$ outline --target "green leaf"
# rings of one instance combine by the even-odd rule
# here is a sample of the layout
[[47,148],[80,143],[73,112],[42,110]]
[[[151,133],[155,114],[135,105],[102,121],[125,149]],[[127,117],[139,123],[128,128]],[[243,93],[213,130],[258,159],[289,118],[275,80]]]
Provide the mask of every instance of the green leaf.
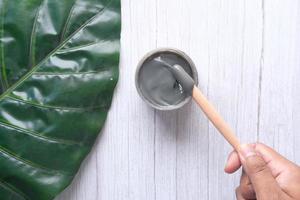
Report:
[[118,77],[120,31],[121,27],[120,18],[120,0],[0,0],[0,77],[1,81],[0,112],[0,200],[46,200],[53,199],[65,188],[69,185],[79,168],[82,161],[90,151],[105,121],[112,99],[113,93]]

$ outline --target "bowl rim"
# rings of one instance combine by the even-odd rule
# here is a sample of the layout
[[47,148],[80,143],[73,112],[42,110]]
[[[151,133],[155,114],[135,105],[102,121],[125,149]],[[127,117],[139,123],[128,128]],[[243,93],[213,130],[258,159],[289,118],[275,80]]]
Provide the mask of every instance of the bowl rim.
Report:
[[150,58],[156,55],[156,54],[165,53],[172,53],[178,55],[184,59],[189,63],[192,73],[193,78],[197,87],[198,83],[198,73],[195,65],[191,58],[184,52],[178,49],[174,48],[157,48],[145,54],[139,62],[136,69],[135,76],[135,86],[137,91],[139,95],[142,99],[144,101],[150,106],[158,110],[166,111],[170,110],[174,110],[178,109],[182,107],[191,101],[192,97],[190,95],[181,102],[175,105],[161,105],[155,104],[145,97],[142,91],[139,86],[139,73],[145,62]]

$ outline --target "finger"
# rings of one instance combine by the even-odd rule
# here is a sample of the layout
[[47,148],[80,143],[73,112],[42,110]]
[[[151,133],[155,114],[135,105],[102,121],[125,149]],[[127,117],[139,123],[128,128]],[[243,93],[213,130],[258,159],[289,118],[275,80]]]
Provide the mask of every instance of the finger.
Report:
[[274,177],[276,177],[281,173],[286,170],[292,168],[298,168],[298,166],[291,162],[271,148],[263,144],[259,143],[257,143],[255,147],[255,149],[263,158],[268,164],[268,166],[271,170],[272,173]]
[[246,173],[243,171],[240,182],[240,187],[239,185],[241,195],[245,198],[248,199],[255,199],[256,197],[256,195],[250,180]]
[[[236,151],[232,151],[229,155],[227,161],[227,162],[224,169],[225,172],[230,174],[235,172],[241,167],[241,163],[238,153]],[[255,145],[255,144],[248,144],[251,145],[254,149]]]
[[256,143],[255,146],[255,150],[260,153],[261,153],[261,154],[264,158],[266,162],[268,162],[272,160],[275,160],[279,162],[285,162],[289,161],[288,162],[290,161],[288,160],[273,149],[270,147],[264,144],[260,143]]
[[247,175],[248,175],[251,182],[256,193],[256,197],[259,199],[268,199],[268,194],[279,193],[281,190],[278,184],[273,176],[271,171],[268,167],[262,156],[256,152],[252,145],[242,145],[241,149],[241,153],[240,155],[241,161]]
[[242,195],[239,187],[237,188],[236,189],[236,196],[237,200],[246,200]]
[[225,172],[230,174],[233,173],[238,170],[241,166],[241,164],[239,156],[237,152],[236,151],[232,151],[234,152],[231,152],[228,158],[226,165],[224,169]]
[[299,171],[299,166],[288,160],[284,157],[271,148],[263,144],[257,144],[256,146],[256,150],[263,158],[268,164],[268,166],[270,169],[274,177],[281,177],[279,176],[285,177],[284,179],[280,178],[276,178],[278,184],[285,193],[289,193],[292,196],[298,196],[300,195],[300,191],[298,186],[297,186],[300,179],[300,175],[297,175]]

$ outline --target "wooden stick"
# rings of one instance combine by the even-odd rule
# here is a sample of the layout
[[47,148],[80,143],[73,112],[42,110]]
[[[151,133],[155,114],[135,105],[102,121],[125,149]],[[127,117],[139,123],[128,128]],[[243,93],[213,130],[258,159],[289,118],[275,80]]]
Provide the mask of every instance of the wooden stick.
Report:
[[230,127],[224,120],[214,107],[207,99],[199,89],[195,86],[194,87],[192,92],[192,96],[195,101],[200,107],[205,114],[214,125],[228,142],[229,142],[234,149],[239,152],[240,150],[240,143],[238,139],[231,128]]

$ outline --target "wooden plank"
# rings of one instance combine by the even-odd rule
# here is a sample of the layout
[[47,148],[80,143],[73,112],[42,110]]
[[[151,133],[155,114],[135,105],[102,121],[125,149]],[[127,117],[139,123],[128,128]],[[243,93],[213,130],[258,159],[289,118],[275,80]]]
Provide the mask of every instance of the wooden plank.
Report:
[[[178,125],[178,111],[172,111],[168,112],[156,111],[155,130],[155,189],[156,187],[155,194],[156,199],[160,199],[171,200],[176,199],[177,175],[176,167],[177,161],[177,147]],[[182,29],[185,29],[185,25],[181,24],[180,16],[182,16],[179,0],[170,1],[172,0],[166,0],[164,1],[157,1],[157,6],[156,10],[157,16],[156,33],[157,31],[156,40],[156,46],[160,48],[163,47],[171,47],[178,48],[181,41],[179,36],[182,32]],[[169,20],[174,19],[176,20]]]
[[300,49],[299,36],[299,17],[300,5],[298,1],[265,0],[265,7],[264,50],[262,72],[260,110],[260,131],[259,140],[269,145],[277,150],[291,160],[296,160],[296,154],[299,162],[300,151],[299,147],[299,134],[297,130],[299,129],[299,111],[300,113],[299,100],[300,91],[299,77],[300,73],[299,68],[299,53]]
[[[208,130],[208,121],[194,102],[192,102],[178,112],[178,118],[177,155],[177,199],[208,199],[208,184],[209,180],[208,171],[208,147],[209,143]],[[207,20],[209,15],[208,10],[208,1],[200,1],[189,0],[182,2],[181,16],[182,19],[181,26],[185,23],[184,30],[181,34],[185,36],[181,39],[182,45],[179,47],[184,49],[191,57],[196,65],[198,72],[199,86],[205,94],[207,93],[208,77],[208,40],[209,34],[207,30]]]
[[[226,1],[211,1],[208,8],[211,15],[216,17],[209,17],[208,33],[210,33],[209,42],[209,74],[208,97],[236,132],[242,142],[250,142],[256,140],[257,130],[256,131],[257,119],[258,77],[259,73],[261,46],[261,36],[262,18],[261,1],[233,1],[229,3]],[[212,125],[209,125],[209,182],[208,187],[209,195],[209,199],[235,199],[234,189],[238,184],[239,174],[235,174],[233,177],[225,174],[223,170],[226,159],[231,148],[220,135]]]
[[[123,66],[123,71],[126,75],[123,78],[124,91],[120,98],[128,104],[127,117],[124,121],[126,121],[128,128],[127,132],[128,138],[129,171],[128,184],[129,192],[128,199],[137,200],[143,199],[148,200],[155,199],[155,189],[154,185],[155,177],[155,173],[154,169],[155,163],[154,159],[155,137],[154,110],[148,107],[139,97],[134,85],[134,78],[136,66],[141,58],[147,52],[155,48],[156,36],[155,26],[156,24],[156,6],[155,2],[148,1],[142,2],[139,0],[126,1],[130,4],[130,18],[126,19],[130,21],[130,32],[123,31],[124,35],[123,40],[124,42],[128,41],[128,45],[122,47],[124,51],[124,61],[121,66]],[[132,59],[130,60],[125,60],[126,55]],[[130,49],[130,53],[125,51]],[[122,110],[119,114],[123,114]],[[113,122],[117,124],[119,122]],[[106,194],[107,199],[108,194]]]

